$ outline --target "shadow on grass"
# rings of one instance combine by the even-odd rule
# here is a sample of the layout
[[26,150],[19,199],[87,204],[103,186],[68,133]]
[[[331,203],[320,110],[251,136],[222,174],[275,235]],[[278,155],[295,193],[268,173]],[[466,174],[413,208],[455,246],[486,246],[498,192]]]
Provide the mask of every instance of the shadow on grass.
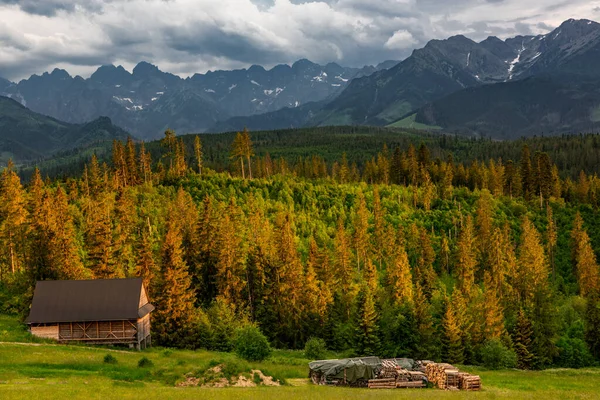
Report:
[[35,364],[28,364],[16,366],[15,371],[23,375],[32,378],[46,378],[53,377],[57,378],[76,377],[80,377],[92,375],[97,375],[104,376],[113,380],[130,382],[148,379],[152,375],[151,370],[117,366],[112,366],[88,364],[81,364],[69,363],[63,364],[37,363]]

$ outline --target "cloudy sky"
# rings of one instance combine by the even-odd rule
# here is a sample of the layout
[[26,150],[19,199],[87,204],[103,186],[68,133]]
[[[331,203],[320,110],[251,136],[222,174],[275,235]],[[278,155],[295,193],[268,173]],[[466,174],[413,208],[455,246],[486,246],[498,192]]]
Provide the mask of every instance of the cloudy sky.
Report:
[[269,67],[279,63],[290,63],[302,57],[322,64],[331,61],[350,66],[373,64],[389,59],[402,59],[431,39],[463,34],[475,40],[481,40],[492,34],[503,38],[516,35],[546,33],[568,18],[583,18],[600,20],[600,0],[313,0],[0,0],[0,76],[16,80],[59,67],[87,78],[99,65],[114,63],[130,69],[141,60],[152,62],[164,70],[184,76],[209,70],[238,68],[258,64]]

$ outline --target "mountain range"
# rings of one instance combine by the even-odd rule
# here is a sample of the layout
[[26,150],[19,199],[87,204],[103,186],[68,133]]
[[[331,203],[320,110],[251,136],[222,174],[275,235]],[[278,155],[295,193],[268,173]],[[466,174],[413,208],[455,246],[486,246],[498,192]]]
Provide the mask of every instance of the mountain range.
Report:
[[146,62],[139,63],[131,73],[120,66],[109,65],[100,67],[90,78],[74,77],[59,69],[15,83],[0,79],[0,94],[16,100],[36,112],[77,125],[104,116],[140,139],[158,138],[166,128],[173,128],[180,133],[234,131],[247,127],[252,130],[261,130],[336,125],[364,125],[429,128],[508,140],[523,135],[569,133],[595,130],[600,118],[600,68],[600,24],[592,21],[570,19],[546,35],[512,37],[504,40],[492,36],[479,43],[461,35],[442,40],[432,40],[402,61],[389,61],[376,66],[349,68],[334,64],[320,65],[302,59],[291,65],[278,65],[269,70],[257,65],[242,70],[206,72],[183,79]]
[[[594,130],[600,118],[600,105],[596,91],[600,77],[600,70],[596,67],[600,61],[600,24],[592,21],[570,19],[546,35],[516,37],[503,40],[492,36],[478,43],[461,35],[444,40],[433,40],[394,67],[355,79],[337,97],[287,121],[281,116],[290,112],[286,110],[235,120],[237,126],[267,127],[271,129],[295,126],[356,125],[434,127],[464,133],[502,138],[512,138],[524,135]],[[230,128],[232,124],[220,123],[214,129]],[[281,121],[281,125],[275,126],[272,121]]]
[[269,70],[257,65],[241,70],[208,72],[183,79],[146,62],[140,62],[130,73],[121,66],[107,65],[100,67],[87,80],[79,76],[72,77],[67,71],[58,69],[40,76],[34,75],[16,84],[0,80],[0,94],[15,99],[32,110],[71,123],[82,123],[103,116],[108,116],[118,125],[140,138],[157,138],[168,128],[183,132],[203,132],[218,122],[232,117],[249,116],[274,111],[286,107],[295,108],[310,102],[331,99],[341,92],[353,78],[365,76],[398,63],[390,60],[375,67],[348,68],[332,63],[322,66],[306,60],[300,60],[291,65],[278,65]]

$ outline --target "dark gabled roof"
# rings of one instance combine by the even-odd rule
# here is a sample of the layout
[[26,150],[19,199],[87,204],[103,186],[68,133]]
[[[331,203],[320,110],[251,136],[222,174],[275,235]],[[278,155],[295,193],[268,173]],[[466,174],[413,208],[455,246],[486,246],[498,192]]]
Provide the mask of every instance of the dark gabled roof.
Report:
[[140,298],[142,291],[142,279],[138,278],[131,279],[90,280],[70,281],[37,281],[29,317],[25,322],[30,323],[46,323],[69,322],[100,321],[129,320],[137,319],[151,312],[155,308],[150,304],[143,305],[140,309]]

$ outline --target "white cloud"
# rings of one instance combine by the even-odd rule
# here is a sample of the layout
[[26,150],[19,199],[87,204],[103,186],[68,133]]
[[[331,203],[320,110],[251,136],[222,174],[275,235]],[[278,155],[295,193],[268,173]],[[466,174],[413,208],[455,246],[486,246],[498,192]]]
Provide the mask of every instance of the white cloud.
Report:
[[402,49],[411,48],[417,42],[410,32],[403,30],[398,30],[385,42],[384,47],[390,49],[398,49],[398,50]]

